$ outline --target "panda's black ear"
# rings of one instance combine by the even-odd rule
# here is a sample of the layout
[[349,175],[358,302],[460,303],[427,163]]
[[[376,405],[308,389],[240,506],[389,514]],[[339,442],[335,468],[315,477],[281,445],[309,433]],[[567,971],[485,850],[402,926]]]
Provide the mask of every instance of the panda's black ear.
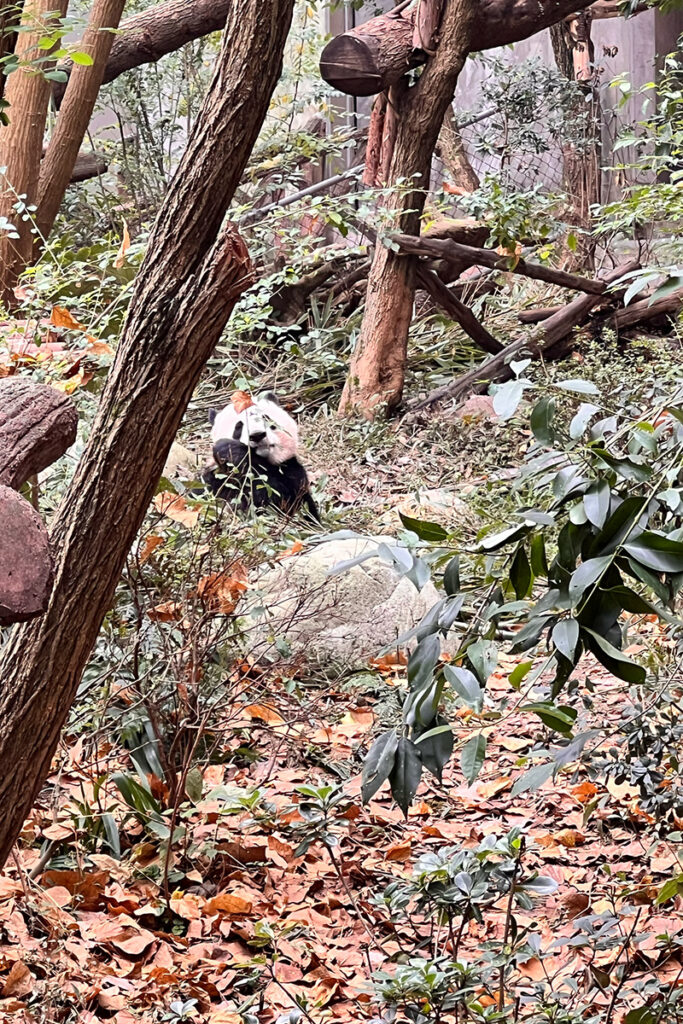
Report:
[[217,410],[213,408],[210,408],[208,413],[209,425],[213,425],[217,415]]
[[271,392],[267,392],[263,395],[263,399],[271,402],[281,408],[281,403],[277,396],[274,392],[270,391]]

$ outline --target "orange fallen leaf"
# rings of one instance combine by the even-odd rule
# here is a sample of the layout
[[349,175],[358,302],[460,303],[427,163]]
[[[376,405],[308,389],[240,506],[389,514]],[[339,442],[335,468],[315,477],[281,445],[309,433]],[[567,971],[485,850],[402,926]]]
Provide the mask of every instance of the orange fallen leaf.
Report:
[[248,408],[254,405],[253,399],[249,393],[241,390],[236,390],[231,397],[231,401],[237,413],[241,413]]
[[149,534],[145,538],[139,549],[139,559],[142,564],[146,562],[157,548],[165,543],[165,538],[159,535]]
[[567,911],[569,919],[572,919],[581,915],[587,910],[590,902],[588,894],[576,891],[569,891],[560,897],[561,902]]
[[170,900],[170,905],[173,912],[178,916],[188,920],[198,920],[203,916],[204,910],[204,901],[193,894],[185,894],[181,892],[179,893],[174,893]]
[[245,714],[254,719],[258,719],[268,724],[279,725],[285,724],[285,721],[279,713],[271,706],[259,704],[252,704],[247,706],[243,709]]
[[598,787],[593,783],[587,780],[571,788],[571,793],[580,803],[585,804],[589,802],[598,792]]
[[127,252],[130,247],[131,241],[129,231],[126,223],[124,219],[123,226],[123,237],[116,257],[114,263],[114,267],[118,269],[122,268],[125,262],[125,257]]
[[221,912],[226,914],[239,916],[249,914],[252,908],[252,901],[239,895],[224,892],[218,894],[206,902],[206,912],[211,915]]
[[14,963],[5,981],[0,994],[4,997],[11,997],[9,996],[22,997],[28,995],[33,989],[35,981],[28,967],[20,960]]
[[297,540],[291,547],[282,552],[277,555],[277,560],[282,560],[297,554],[303,550],[303,543]]
[[199,518],[199,510],[188,507],[186,500],[182,495],[178,495],[171,492],[165,491],[157,495],[153,502],[155,509],[175,522],[192,528],[197,522]]
[[241,596],[247,588],[247,573],[245,567],[240,563],[236,562],[228,566],[221,572],[210,574],[200,580],[197,589],[197,594],[209,611],[218,614],[230,615],[235,609]]
[[151,621],[158,622],[162,622],[181,621],[183,614],[183,606],[178,602],[165,602],[147,610],[147,615]]
[[407,839],[390,844],[385,853],[385,857],[387,860],[403,862],[409,859],[411,852],[411,840]]
[[84,330],[84,326],[75,319],[68,309],[58,306],[54,306],[51,313],[50,323],[58,327],[76,330]]
[[108,344],[97,339],[89,335],[87,338],[88,345],[87,352],[96,355],[113,355],[113,349]]
[[51,869],[42,873],[42,882],[44,886],[63,886],[74,896],[82,909],[91,909],[101,903],[103,891],[109,881],[109,872],[103,871],[84,872],[77,870],[65,870]]

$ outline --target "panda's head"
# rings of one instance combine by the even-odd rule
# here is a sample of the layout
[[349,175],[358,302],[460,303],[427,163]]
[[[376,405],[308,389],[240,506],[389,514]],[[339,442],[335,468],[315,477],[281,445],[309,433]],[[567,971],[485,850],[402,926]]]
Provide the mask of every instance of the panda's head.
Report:
[[260,457],[265,459],[275,466],[297,455],[298,447],[298,430],[295,422],[277,401],[275,395],[271,392],[257,399],[247,408],[238,412],[232,402],[219,412],[211,409],[209,417],[212,426],[211,437],[214,446],[221,440],[236,440],[249,447]]

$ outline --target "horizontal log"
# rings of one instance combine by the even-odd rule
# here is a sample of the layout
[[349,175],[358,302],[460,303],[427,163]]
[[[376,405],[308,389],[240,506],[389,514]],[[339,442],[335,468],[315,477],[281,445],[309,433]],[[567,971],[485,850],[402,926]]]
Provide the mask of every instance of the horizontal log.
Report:
[[0,625],[26,621],[45,611],[51,590],[53,577],[53,563],[50,550],[47,530],[39,515],[23,497],[10,487],[0,485]]
[[683,307],[683,289],[679,289],[652,302],[648,299],[644,299],[616,311],[613,317],[613,323],[618,328],[623,328],[655,319],[661,316],[677,314]]
[[79,153],[69,183],[74,184],[91,179],[105,173],[108,169],[108,162],[102,157],[94,153],[83,152]]
[[518,319],[521,323],[528,324],[535,324],[548,319],[562,308],[561,306],[554,306],[520,311],[518,314]]
[[[509,362],[522,353],[535,357],[547,354],[570,333],[573,328],[583,322],[595,305],[600,302],[600,296],[582,294],[552,316],[530,336],[523,336],[510,344],[501,352],[449,383],[433,391],[425,398],[411,406],[410,415],[444,399],[457,397],[467,392],[485,388],[490,382],[509,379],[513,374]],[[617,268],[603,278],[606,286],[639,267],[637,261],[633,261]]]
[[[399,80],[407,71],[424,63],[429,55],[413,46],[417,6],[413,5],[407,10],[388,12],[332,39],[323,50],[320,61],[320,69],[323,79],[335,89],[353,95],[371,95],[384,91]],[[470,49],[476,51],[502,46],[524,39],[590,5],[591,0],[479,0]]]
[[391,237],[403,251],[413,255],[441,259],[468,266],[485,266],[499,271],[510,272],[563,287],[582,291],[589,294],[600,295],[605,291],[605,282],[587,278],[540,264],[530,263],[520,258],[511,267],[510,258],[489,250],[462,244],[450,239],[431,239],[402,234],[396,234]]
[[17,490],[30,477],[38,473],[62,456],[76,439],[77,413],[71,398],[51,387],[18,377],[0,378],[0,483]]

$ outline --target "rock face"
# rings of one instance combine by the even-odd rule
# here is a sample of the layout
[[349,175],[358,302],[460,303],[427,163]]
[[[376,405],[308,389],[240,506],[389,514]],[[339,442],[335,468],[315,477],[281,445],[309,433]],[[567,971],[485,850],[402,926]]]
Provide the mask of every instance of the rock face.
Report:
[[28,620],[45,611],[52,586],[53,571],[47,531],[39,515],[25,499],[8,487],[0,484],[0,626]]
[[375,549],[379,543],[396,544],[392,537],[346,538],[325,541],[261,574],[252,582],[250,618],[255,624],[248,641],[256,656],[276,657],[286,650],[321,664],[340,663],[350,668],[362,667],[401,634],[416,625],[440,597],[430,581],[419,592],[412,582],[374,556],[337,575],[330,576],[330,570],[339,564]]

